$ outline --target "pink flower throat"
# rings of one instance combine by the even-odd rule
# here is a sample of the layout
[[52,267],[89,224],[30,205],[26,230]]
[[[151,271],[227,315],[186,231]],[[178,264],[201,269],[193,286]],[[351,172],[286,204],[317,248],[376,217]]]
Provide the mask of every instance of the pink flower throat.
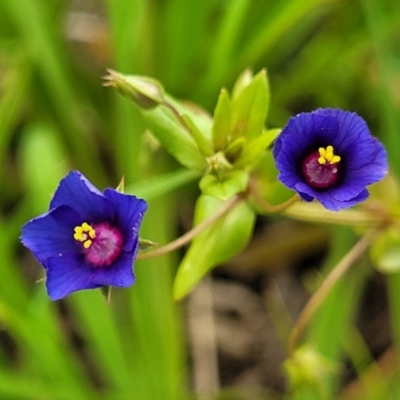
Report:
[[120,231],[108,223],[107,222],[98,224],[90,225],[88,223],[84,222],[81,226],[75,227],[75,231],[74,238],[80,246],[87,262],[96,267],[110,266],[116,259],[122,251],[123,243],[123,237]]

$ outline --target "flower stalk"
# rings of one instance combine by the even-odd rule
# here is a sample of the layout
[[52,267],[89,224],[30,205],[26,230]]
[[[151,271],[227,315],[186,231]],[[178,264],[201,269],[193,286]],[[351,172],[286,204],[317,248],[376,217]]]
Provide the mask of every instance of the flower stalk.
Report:
[[248,196],[245,192],[244,192],[236,195],[224,203],[224,205],[208,218],[203,221],[192,229],[180,237],[173,241],[163,246],[153,250],[141,253],[139,253],[136,259],[139,260],[145,260],[158,257],[169,253],[187,244],[191,241],[198,235],[206,229],[212,225],[219,219],[225,215]]
[[322,284],[308,302],[302,311],[291,333],[288,344],[288,350],[289,356],[292,356],[297,348],[302,335],[315,313],[326,298],[332,289],[339,280],[350,268],[354,263],[363,253],[367,248],[377,233],[379,229],[374,229],[367,232],[355,245],[342,259],[324,280]]

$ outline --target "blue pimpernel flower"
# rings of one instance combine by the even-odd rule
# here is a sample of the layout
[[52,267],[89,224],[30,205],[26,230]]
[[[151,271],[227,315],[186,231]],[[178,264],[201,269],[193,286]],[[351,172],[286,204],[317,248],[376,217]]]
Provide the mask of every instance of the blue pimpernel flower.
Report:
[[369,193],[366,186],[381,180],[388,171],[387,154],[382,144],[372,136],[364,120],[355,113],[341,110],[326,108],[307,113],[302,113],[292,117],[275,142],[273,153],[279,174],[278,179],[288,187],[296,191],[302,199],[309,202],[316,198],[327,210],[336,211],[348,208],[367,199]]
[[22,228],[21,241],[35,256],[46,271],[46,286],[49,297],[53,300],[58,300],[75,291],[98,288],[104,286],[128,287],[134,283],[133,265],[139,246],[138,230],[148,204],[143,200],[131,195],[123,194],[109,187],[103,193],[96,189],[79,171],[71,171],[60,183],[52,199],[48,212],[27,222]]

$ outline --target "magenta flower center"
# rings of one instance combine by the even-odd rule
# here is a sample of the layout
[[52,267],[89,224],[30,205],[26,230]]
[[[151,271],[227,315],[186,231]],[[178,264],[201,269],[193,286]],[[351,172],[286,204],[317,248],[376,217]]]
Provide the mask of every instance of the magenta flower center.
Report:
[[85,222],[81,225],[74,228],[74,238],[82,248],[86,261],[94,266],[99,267],[108,266],[112,264],[122,251],[123,243],[123,236],[119,230],[108,223],[102,223],[94,225],[90,225]]
[[325,148],[321,147],[319,150],[312,153],[304,159],[301,166],[304,177],[307,183],[314,188],[321,188],[325,189],[333,186],[338,182],[341,157],[334,154],[334,150],[332,146],[328,146]]

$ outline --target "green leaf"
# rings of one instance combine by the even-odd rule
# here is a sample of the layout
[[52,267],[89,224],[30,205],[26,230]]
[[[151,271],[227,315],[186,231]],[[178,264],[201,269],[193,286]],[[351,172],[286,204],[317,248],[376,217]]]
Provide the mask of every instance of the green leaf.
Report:
[[400,231],[393,229],[389,229],[378,236],[371,247],[371,258],[378,270],[384,273],[395,273],[400,271]]
[[263,70],[257,74],[249,85],[243,88],[243,89],[231,102],[232,124],[232,133],[233,137],[238,137],[243,136],[249,141],[257,137],[262,133],[269,105],[269,86],[265,70]]
[[234,170],[227,173],[226,177],[220,179],[215,175],[211,173],[204,175],[200,182],[199,186],[203,193],[217,198],[222,200],[226,200],[236,194],[245,190],[246,189],[249,177],[245,170]]
[[[195,238],[185,256],[178,270],[174,285],[174,296],[176,300],[181,299],[189,293],[194,287],[212,268],[234,256],[244,248],[251,236],[253,229],[255,219],[255,215],[245,202],[242,202]],[[222,206],[223,202],[210,196],[203,195],[197,200],[195,215],[195,223],[196,225],[214,213]]]
[[220,93],[216,107],[214,113],[212,132],[213,139],[214,149],[217,152],[222,150],[226,147],[230,140],[231,130],[231,115],[230,102],[228,94],[226,90],[222,89]]
[[254,139],[245,146],[239,158],[234,164],[235,168],[243,168],[256,165],[260,160],[264,154],[265,150],[269,147],[279,134],[281,131],[281,129],[271,129],[259,136]]
[[245,69],[240,75],[236,81],[233,88],[232,93],[232,99],[237,99],[244,89],[248,86],[249,86],[253,79],[253,74],[251,70],[249,69]]

